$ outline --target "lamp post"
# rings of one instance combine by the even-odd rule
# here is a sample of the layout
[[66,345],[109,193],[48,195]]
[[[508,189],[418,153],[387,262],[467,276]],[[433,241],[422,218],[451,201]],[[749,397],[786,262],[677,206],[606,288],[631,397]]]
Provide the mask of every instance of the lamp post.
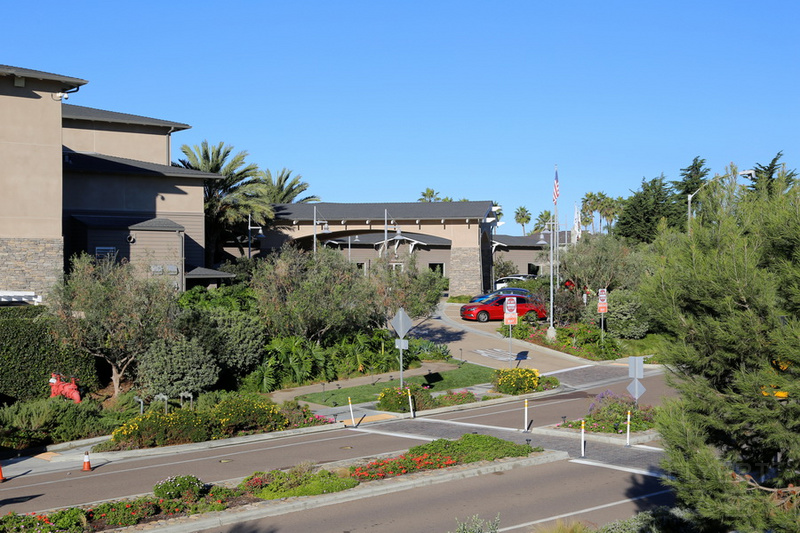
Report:
[[[553,320],[554,302],[554,290],[553,277],[554,273],[553,252],[553,229],[555,225],[552,219],[545,224],[545,230],[540,233],[540,239],[536,244],[549,244],[549,259],[550,275],[549,284],[550,292],[549,321],[549,327],[546,335],[549,340],[554,340],[556,337],[556,333]],[[549,243],[544,239],[544,233],[550,234]]]
[[[348,262],[351,262],[351,237],[352,236],[348,235]],[[357,234],[353,240],[353,242],[359,243],[360,242],[359,237]]]
[[317,226],[319,223],[323,223],[322,233],[329,233],[330,231],[326,220],[317,220],[317,209],[315,205],[313,208],[313,256],[316,257],[317,241]]
[[251,257],[251,247],[252,237],[251,233],[253,229],[258,229],[258,234],[263,236],[263,230],[261,226],[252,226],[252,219],[250,214],[248,214],[248,259],[252,258]]

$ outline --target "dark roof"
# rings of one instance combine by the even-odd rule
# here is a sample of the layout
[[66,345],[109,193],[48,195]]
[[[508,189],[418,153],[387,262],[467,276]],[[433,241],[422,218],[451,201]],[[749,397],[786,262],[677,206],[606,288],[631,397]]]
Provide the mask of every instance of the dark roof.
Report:
[[491,216],[492,201],[474,201],[470,202],[418,202],[396,203],[308,203],[274,204],[275,220],[279,222],[291,222],[295,220],[314,221],[314,207],[316,207],[316,219],[331,222],[343,220],[359,220],[383,221],[386,216],[389,221],[427,220],[440,219],[452,220],[457,219],[468,219],[472,222],[481,222],[484,217]]
[[72,172],[102,174],[128,174],[142,176],[155,176],[181,178],[212,179],[218,179],[222,177],[218,174],[208,173],[184,168],[141,161],[93,153],[85,153],[64,151],[63,167],[65,172]]
[[234,278],[235,274],[220,271],[202,267],[196,267],[187,271],[185,275],[186,279],[203,279],[226,278]]
[[170,128],[176,131],[190,129],[191,125],[169,121],[130,114],[116,112],[69,104],[62,104],[62,117],[68,119],[82,120],[100,122],[154,126]]
[[167,218],[152,218],[129,226],[130,230],[164,231],[185,231],[185,227]]
[[118,229],[160,231],[185,231],[184,227],[166,218],[153,218],[122,216],[96,215],[72,215],[72,218],[91,228]]
[[0,65],[0,75],[10,75],[27,78],[61,82],[65,89],[71,89],[79,87],[88,83],[87,80],[40,71],[16,67],[4,65]]
[[[418,242],[423,245],[444,246],[451,246],[451,240],[445,238],[424,234],[404,232],[398,233],[392,230],[387,232],[387,237],[389,241],[397,240]],[[368,245],[371,246],[382,244],[384,240],[384,231],[375,232],[359,233],[357,236],[359,240],[355,241],[355,235],[351,237],[350,246],[355,247]],[[333,239],[325,239],[325,234],[318,234],[317,236],[322,242],[346,246],[348,245],[347,237],[340,237]]]

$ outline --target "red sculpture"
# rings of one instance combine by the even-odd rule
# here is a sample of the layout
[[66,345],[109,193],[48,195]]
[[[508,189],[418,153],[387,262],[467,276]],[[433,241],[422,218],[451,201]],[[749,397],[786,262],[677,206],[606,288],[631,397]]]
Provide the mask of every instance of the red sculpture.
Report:
[[77,385],[77,378],[71,377],[69,383],[61,380],[62,376],[61,374],[53,373],[51,378],[49,381],[51,389],[51,393],[50,397],[54,397],[60,395],[72,400],[76,403],[80,403],[81,400]]

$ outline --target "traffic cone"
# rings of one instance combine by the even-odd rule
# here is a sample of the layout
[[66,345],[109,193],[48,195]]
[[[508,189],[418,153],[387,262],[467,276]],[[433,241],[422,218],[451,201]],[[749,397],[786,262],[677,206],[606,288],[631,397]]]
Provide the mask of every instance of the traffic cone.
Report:
[[2,466],[0,463],[0,483],[1,483],[7,480],[6,479],[3,475],[2,470]]
[[92,471],[92,470],[89,458],[89,453],[90,452],[86,451],[84,457],[83,466],[82,471]]

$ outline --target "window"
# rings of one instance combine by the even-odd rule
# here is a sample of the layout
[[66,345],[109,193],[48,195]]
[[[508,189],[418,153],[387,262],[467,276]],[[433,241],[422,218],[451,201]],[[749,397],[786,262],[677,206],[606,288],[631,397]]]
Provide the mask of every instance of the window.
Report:
[[394,271],[398,271],[403,272],[404,268],[404,267],[403,263],[390,263],[390,268]]
[[429,263],[428,266],[430,270],[438,273],[443,276],[444,276],[444,267],[445,267],[444,263]]
[[114,260],[116,259],[117,251],[116,247],[101,247],[99,246],[95,248],[95,258],[98,260],[105,259]]
[[164,272],[163,266],[159,265],[151,265],[150,267],[152,276],[153,275],[162,275]]
[[540,266],[532,263],[528,263],[527,266],[527,273],[531,275],[539,275]]

